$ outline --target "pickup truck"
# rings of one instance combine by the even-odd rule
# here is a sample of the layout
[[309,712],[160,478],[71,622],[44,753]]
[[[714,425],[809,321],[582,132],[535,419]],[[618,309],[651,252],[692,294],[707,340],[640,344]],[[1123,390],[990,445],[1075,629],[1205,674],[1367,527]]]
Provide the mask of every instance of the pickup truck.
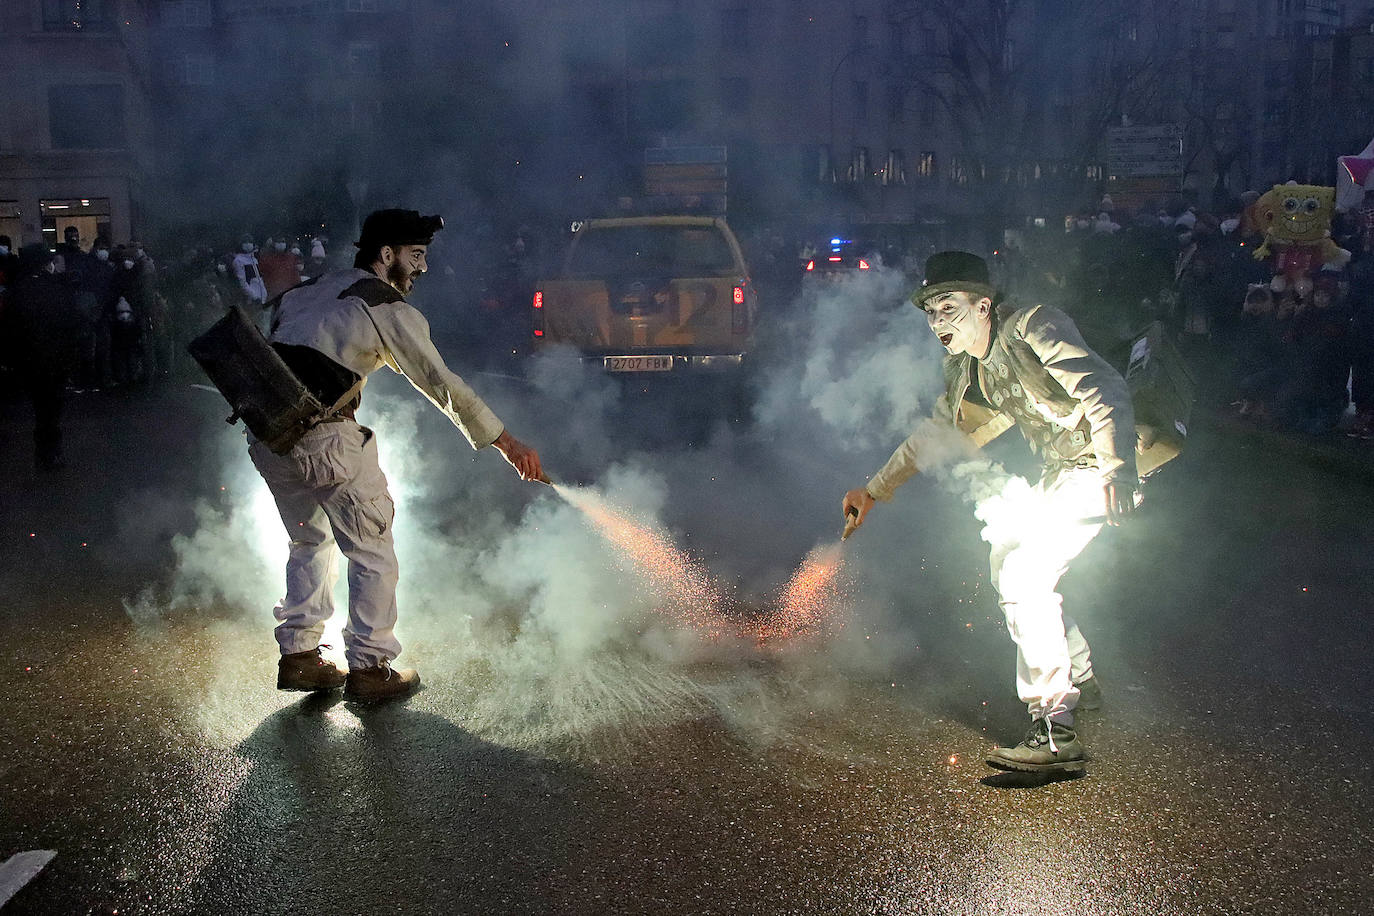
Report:
[[587,220],[576,230],[558,275],[540,281],[532,297],[534,349],[569,344],[611,373],[675,373],[738,368],[751,347],[757,313],[757,297],[738,242],[724,220],[718,217],[646,216]]

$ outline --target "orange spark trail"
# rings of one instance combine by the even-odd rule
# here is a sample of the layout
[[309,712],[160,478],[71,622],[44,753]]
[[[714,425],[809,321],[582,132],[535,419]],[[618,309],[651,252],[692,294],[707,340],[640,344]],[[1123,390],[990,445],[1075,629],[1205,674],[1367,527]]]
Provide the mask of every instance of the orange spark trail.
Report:
[[840,574],[843,567],[843,554],[838,544],[814,548],[781,591],[779,607],[750,623],[746,630],[759,644],[791,640],[801,637],[832,633],[843,627],[848,583]]
[[555,486],[556,491],[590,520],[600,532],[648,580],[662,600],[659,611],[694,629],[713,642],[727,636],[748,638],[760,645],[837,632],[845,623],[849,582],[841,574],[844,556],[838,544],[814,549],[777,596],[776,604],[761,615],[742,621],[728,616],[725,609],[738,606],[738,599],[719,588],[705,569],[678,550],[663,533],[612,508],[600,496],[584,490]]
[[663,611],[714,640],[726,634],[730,627],[720,611],[727,600],[715,586],[707,572],[680,552],[663,534],[616,511],[599,498],[583,491],[557,487],[558,492],[571,504],[582,511],[597,528],[653,585],[664,601]]

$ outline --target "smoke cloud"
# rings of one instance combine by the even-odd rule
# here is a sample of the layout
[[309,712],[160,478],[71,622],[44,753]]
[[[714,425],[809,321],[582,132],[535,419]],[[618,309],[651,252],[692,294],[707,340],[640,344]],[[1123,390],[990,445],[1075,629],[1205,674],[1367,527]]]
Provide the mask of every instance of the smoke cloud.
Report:
[[[626,417],[652,417],[663,404],[557,350],[531,360],[524,379],[467,374],[514,434],[537,447],[563,491],[522,483],[491,449],[474,454],[445,420],[401,379],[380,373],[370,383],[359,419],[377,431],[380,455],[397,507],[401,661],[420,668],[434,699],[469,711],[463,725],[488,740],[524,746],[589,742],[690,717],[715,716],[760,741],[786,733],[791,718],[843,695],[845,678],[865,678],[910,661],[920,637],[912,606],[950,603],[952,584],[934,570],[914,572],[939,552],[966,509],[930,489],[983,498],[1003,491],[1010,476],[925,418],[940,387],[940,348],[905,298],[905,281],[897,270],[879,269],[812,291],[765,322],[752,423],[733,423],[721,416],[704,440],[648,445]],[[177,564],[171,582],[127,601],[130,617],[148,633],[212,608],[224,639],[264,658],[230,663],[205,707],[227,740],[236,728],[226,700],[273,657],[271,609],[282,592],[287,537],[238,433],[221,426],[215,437],[222,490],[196,502],[192,524],[172,539]],[[897,444],[917,427],[929,444],[922,452],[946,463],[925,468],[893,504],[876,509],[861,534],[839,549],[840,497],[878,468]],[[660,536],[697,591],[686,590],[606,535],[586,509],[594,504]],[[798,639],[753,640],[787,596],[801,596],[818,620]],[[341,581],[325,641],[339,648],[348,595]],[[842,575],[798,585],[798,570],[816,573],[819,562],[843,566]],[[687,389],[659,393],[671,397],[712,402]],[[983,557],[959,556],[954,564],[984,565]]]

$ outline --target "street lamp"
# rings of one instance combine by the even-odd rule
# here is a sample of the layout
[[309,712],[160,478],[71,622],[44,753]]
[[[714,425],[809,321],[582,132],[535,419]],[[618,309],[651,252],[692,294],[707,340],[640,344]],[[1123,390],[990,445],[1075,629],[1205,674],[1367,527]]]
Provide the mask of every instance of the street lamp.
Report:
[[859,52],[872,49],[876,46],[874,42],[863,42],[853,47],[843,55],[836,64],[832,71],[829,82],[829,130],[828,139],[830,154],[832,174],[834,170],[835,103],[835,81],[840,70],[847,61]]

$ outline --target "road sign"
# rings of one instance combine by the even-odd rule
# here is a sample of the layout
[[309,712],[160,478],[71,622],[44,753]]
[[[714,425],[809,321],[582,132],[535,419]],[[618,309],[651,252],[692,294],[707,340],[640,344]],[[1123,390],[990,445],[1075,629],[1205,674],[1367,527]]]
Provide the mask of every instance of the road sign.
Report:
[[1115,179],[1155,177],[1181,178],[1183,169],[1183,146],[1182,129],[1178,124],[1135,126],[1108,129],[1107,146],[1108,177]]

